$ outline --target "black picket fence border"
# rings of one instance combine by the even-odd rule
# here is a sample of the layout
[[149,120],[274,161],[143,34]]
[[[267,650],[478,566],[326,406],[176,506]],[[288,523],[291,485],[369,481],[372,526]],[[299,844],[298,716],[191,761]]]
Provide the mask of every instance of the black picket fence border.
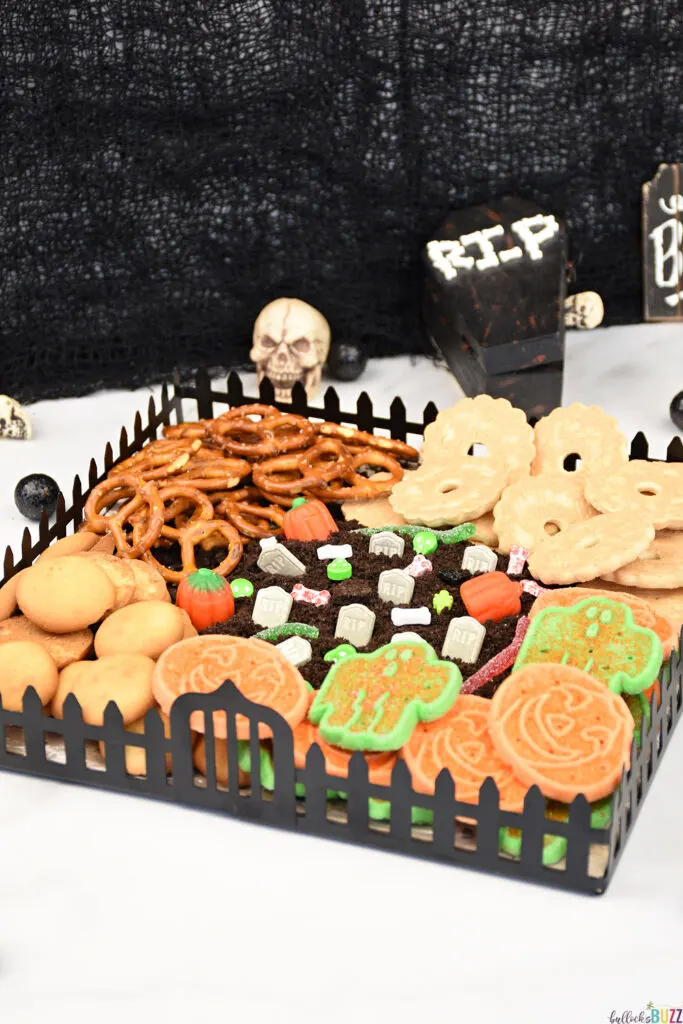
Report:
[[[651,726],[642,725],[640,746],[633,742],[630,765],[612,799],[611,823],[605,828],[592,828],[590,806],[582,796],[572,801],[567,821],[546,818],[546,803],[537,787],[530,788],[522,814],[500,810],[494,779],[484,782],[477,805],[459,802],[450,773],[441,771],[433,796],[415,793],[407,764],[396,763],[390,787],[369,783],[364,755],[356,752],[350,760],[348,780],[328,775],[320,748],[312,745],[303,768],[295,768],[291,728],[274,710],[247,701],[229,680],[211,695],[185,694],[171,708],[171,737],[166,739],[158,714],[149,712],[143,735],[126,732],[116,704],[108,705],[102,726],[85,725],[76,697],[67,697],[62,721],[47,717],[33,688],[26,693],[22,712],[5,711],[0,700],[0,765],[2,769],[205,808],[273,826],[455,864],[569,890],[599,894],[607,888],[680,715],[683,703],[683,658],[679,650],[660,673],[661,701],[651,700]],[[239,376],[230,374],[225,392],[214,391],[207,373],[199,372],[194,385],[163,386],[160,407],[150,397],[146,427],[137,413],[131,440],[122,428],[117,457],[109,443],[105,449],[102,474],[92,459],[88,474],[88,491],[113,467],[156,436],[162,425],[183,420],[183,399],[197,403],[191,418],[211,418],[215,405],[243,405],[257,400],[244,395]],[[369,396],[361,394],[354,413],[342,412],[335,389],[326,390],[322,408],[309,407],[302,387],[297,387],[290,404],[277,403],[281,410],[351,424],[362,430],[389,430],[394,437],[420,436],[438,411],[432,402],[425,408],[422,423],[408,423],[404,404],[397,398],[392,401],[388,418],[376,417]],[[19,561],[8,547],[4,559],[5,579],[30,564],[55,539],[79,527],[87,494],[79,476],[75,477],[69,509],[61,495],[52,527],[44,515],[35,543],[28,528],[24,532]],[[227,725],[229,779],[239,779],[235,715],[245,716],[250,722],[251,782],[249,789],[217,785],[213,735],[214,713],[224,712]],[[206,780],[193,767],[190,715],[198,711],[205,715],[207,761]],[[274,787],[271,793],[261,787],[258,722],[273,734]],[[545,866],[542,861],[544,835],[566,838],[566,856],[558,865]],[[500,852],[499,829],[506,827],[522,830],[522,844],[519,858]],[[125,747],[145,748],[146,776],[128,775],[125,764]],[[369,816],[369,798],[390,802],[390,821],[380,823]],[[647,439],[639,432],[631,445],[631,458],[649,458]],[[86,758],[87,742],[104,743],[104,759],[97,764]],[[434,822],[428,826],[412,824],[413,808],[431,810]],[[678,437],[668,446],[667,461],[683,461],[683,445]],[[271,382],[262,382],[258,402],[274,404]],[[55,736],[63,740],[63,760],[48,755]],[[348,798],[344,804],[328,800],[328,791],[342,789]],[[305,786],[305,799],[297,798],[295,783]],[[172,758],[172,773],[167,775],[167,754]]]

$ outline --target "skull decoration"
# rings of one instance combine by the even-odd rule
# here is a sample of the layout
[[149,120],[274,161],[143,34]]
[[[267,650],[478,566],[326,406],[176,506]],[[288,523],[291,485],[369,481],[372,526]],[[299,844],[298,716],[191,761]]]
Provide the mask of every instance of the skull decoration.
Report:
[[599,326],[603,319],[604,309],[603,303],[599,293],[588,291],[569,296],[565,299],[564,316],[565,328],[593,329]]
[[303,383],[309,402],[320,386],[323,365],[328,355],[330,344],[330,326],[320,312],[310,305],[296,298],[281,298],[273,301],[263,308],[255,322],[250,359],[256,363],[259,384],[265,376],[270,379],[275,389],[275,398],[279,401],[290,401],[293,385],[298,382]]
[[31,423],[26,413],[17,401],[5,395],[0,395],[0,438],[25,439],[30,439],[32,435]]

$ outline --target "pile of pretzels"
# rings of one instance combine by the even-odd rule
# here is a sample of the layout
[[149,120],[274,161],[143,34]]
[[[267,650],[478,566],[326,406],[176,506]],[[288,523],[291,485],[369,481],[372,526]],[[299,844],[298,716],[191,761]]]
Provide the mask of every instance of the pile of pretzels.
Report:
[[[420,453],[407,443],[328,422],[316,423],[296,414],[284,414],[269,405],[254,404],[234,408],[213,419],[166,426],[163,439],[155,440],[112,469],[107,478],[91,491],[84,510],[84,528],[100,534],[112,533],[119,557],[142,558],[159,570],[167,581],[177,582],[196,569],[195,546],[227,548],[227,554],[214,571],[227,576],[239,563],[245,542],[282,533],[285,512],[299,495],[329,502],[375,498],[390,491],[403,475],[402,463],[416,463]],[[180,545],[182,570],[174,570],[160,563],[151,549],[176,543]],[[382,471],[375,477],[368,477],[360,470]]]

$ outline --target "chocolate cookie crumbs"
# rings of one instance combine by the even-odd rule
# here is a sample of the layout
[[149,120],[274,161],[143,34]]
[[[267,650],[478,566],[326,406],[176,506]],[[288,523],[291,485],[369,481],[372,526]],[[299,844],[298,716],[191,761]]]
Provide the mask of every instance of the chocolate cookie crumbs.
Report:
[[[408,543],[403,556],[390,556],[368,553],[369,538],[353,531],[359,524],[350,521],[339,525],[339,532],[331,539],[335,544],[349,543],[353,549],[352,558],[353,576],[346,581],[334,582],[327,578],[327,562],[317,559],[318,542],[283,541],[287,548],[306,565],[306,575],[295,580],[274,574],[265,574],[255,565],[261,550],[257,541],[246,546],[243,558],[233,575],[249,579],[257,590],[264,586],[277,585],[290,592],[295,581],[315,590],[329,590],[331,597],[329,605],[322,607],[294,601],[288,621],[306,623],[319,627],[319,638],[311,641],[314,657],[302,672],[316,690],[320,687],[331,665],[323,660],[324,654],[342,642],[334,633],[339,609],[350,603],[362,603],[376,613],[376,624],[370,643],[360,651],[370,651],[390,642],[392,636],[401,630],[391,622],[391,604],[380,600],[377,593],[379,574],[387,568],[407,568],[415,555]],[[432,645],[439,656],[451,618],[468,614],[459,594],[459,584],[446,582],[440,573],[451,571],[468,580],[471,574],[460,569],[467,543],[452,545],[440,545],[430,556],[434,571],[415,578],[415,588],[410,607],[427,606],[432,612],[431,626],[406,626],[406,630],[416,632]],[[474,664],[458,663],[465,680],[512,641],[518,617],[512,616],[499,622],[486,624],[486,635],[479,658]],[[255,597],[235,601],[235,613],[231,618],[204,631],[208,634],[229,634],[245,637],[254,636],[261,629],[251,619]],[[454,599],[453,607],[439,616],[431,606],[434,593],[446,588]],[[215,566],[225,554],[217,548],[208,552],[197,550],[197,565]],[[509,669],[477,692],[489,698],[509,674]],[[172,566],[177,560],[177,549],[170,548],[158,554],[159,559]],[[535,598],[525,593],[521,596],[522,612],[526,615]],[[523,575],[515,579],[531,578],[526,568]],[[501,556],[501,569],[506,557]]]

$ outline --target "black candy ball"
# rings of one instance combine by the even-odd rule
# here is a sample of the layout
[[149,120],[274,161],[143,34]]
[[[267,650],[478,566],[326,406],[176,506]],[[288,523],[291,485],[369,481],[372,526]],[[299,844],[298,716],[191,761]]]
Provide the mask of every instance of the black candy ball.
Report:
[[678,430],[683,431],[683,391],[680,391],[673,399],[670,406],[670,414],[671,418]]
[[20,513],[27,518],[36,521],[40,521],[44,509],[50,517],[55,511],[59,492],[59,487],[53,479],[45,474],[35,473],[22,478],[16,486],[14,496],[16,506]]
[[344,340],[332,345],[327,363],[327,369],[330,375],[341,381],[354,381],[363,373],[367,364],[367,356],[362,346],[354,341]]

